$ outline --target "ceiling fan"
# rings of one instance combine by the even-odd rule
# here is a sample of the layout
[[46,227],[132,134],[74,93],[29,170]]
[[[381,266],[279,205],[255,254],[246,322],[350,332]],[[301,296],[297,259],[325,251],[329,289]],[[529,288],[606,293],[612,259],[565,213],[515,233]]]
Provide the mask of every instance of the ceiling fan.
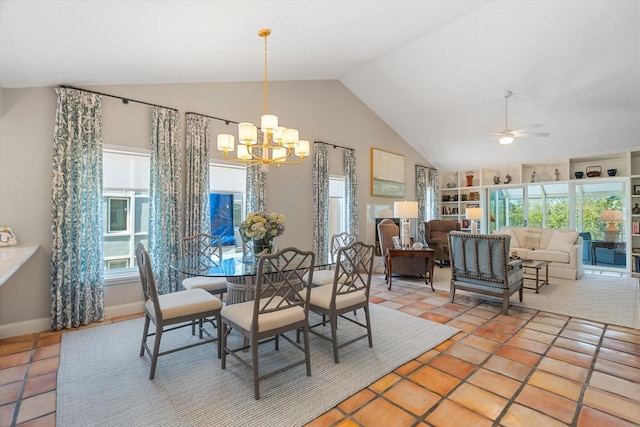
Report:
[[514,94],[510,91],[506,91],[504,96],[505,98],[505,129],[498,133],[485,133],[489,135],[499,136],[499,142],[504,145],[511,144],[514,140],[514,138],[527,137],[545,137],[551,134],[547,132],[530,132],[530,130],[542,127],[540,124],[535,124],[515,130],[511,130],[508,125],[508,98]]

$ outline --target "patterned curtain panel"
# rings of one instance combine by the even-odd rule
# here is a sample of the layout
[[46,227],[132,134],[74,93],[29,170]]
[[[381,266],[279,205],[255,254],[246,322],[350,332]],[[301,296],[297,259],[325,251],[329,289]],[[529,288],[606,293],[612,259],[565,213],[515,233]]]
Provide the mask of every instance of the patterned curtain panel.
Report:
[[424,222],[429,219],[428,210],[429,203],[428,202],[429,193],[428,180],[429,168],[421,165],[415,165],[416,187],[416,200],[418,203],[418,213],[419,217],[417,221],[418,231],[418,242],[425,242],[425,233]]
[[186,181],[185,192],[185,225],[184,236],[191,236],[200,233],[210,234],[211,230],[210,219],[209,157],[210,135],[210,119],[196,114],[186,114],[186,166],[185,177]]
[[149,216],[149,251],[151,255],[154,274],[159,293],[164,294],[181,290],[181,278],[178,273],[170,268],[170,263],[179,256],[182,233],[181,202],[181,179],[180,136],[179,115],[177,111],[157,107],[153,107],[151,117],[150,197]]
[[357,194],[357,172],[356,165],[355,150],[351,149],[345,149],[344,157],[346,178],[345,217],[347,227],[346,232],[355,235],[359,235],[359,216]]
[[[247,212],[266,212],[266,172],[260,164],[251,166],[246,168],[246,208]],[[261,156],[262,133],[258,131],[258,138],[257,147],[253,151],[257,155]]]
[[58,97],[54,132],[52,194],[51,208],[52,212],[51,307],[51,326],[53,330],[76,327],[104,319],[103,213],[102,190],[102,131],[101,114],[102,98],[98,95],[70,89],[56,88]]
[[428,204],[430,208],[428,212],[428,219],[438,219],[440,216],[440,179],[439,172],[434,169],[429,169],[429,181],[428,186],[429,190],[428,195]]
[[329,232],[328,228],[329,216],[329,171],[327,147],[325,143],[316,143],[313,151],[314,159],[312,176],[313,192],[314,197],[313,202],[313,250],[319,259],[324,259],[328,257],[328,252]]

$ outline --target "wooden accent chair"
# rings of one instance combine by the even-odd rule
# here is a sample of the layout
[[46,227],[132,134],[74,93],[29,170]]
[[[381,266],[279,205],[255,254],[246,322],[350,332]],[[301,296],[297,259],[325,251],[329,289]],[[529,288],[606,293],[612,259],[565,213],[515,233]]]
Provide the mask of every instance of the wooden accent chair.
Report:
[[510,236],[506,235],[483,235],[452,231],[448,235],[449,242],[451,271],[450,294],[450,302],[454,301],[455,293],[458,289],[502,298],[502,313],[506,315],[509,307],[509,297],[518,291],[521,303],[523,298],[523,274],[521,260],[510,260],[509,252]]
[[428,247],[433,248],[435,252],[435,260],[440,266],[442,268],[445,262],[448,263],[450,259],[449,254],[449,250],[448,235],[450,231],[461,231],[461,225],[458,221],[450,220],[431,220],[425,222],[425,239]]

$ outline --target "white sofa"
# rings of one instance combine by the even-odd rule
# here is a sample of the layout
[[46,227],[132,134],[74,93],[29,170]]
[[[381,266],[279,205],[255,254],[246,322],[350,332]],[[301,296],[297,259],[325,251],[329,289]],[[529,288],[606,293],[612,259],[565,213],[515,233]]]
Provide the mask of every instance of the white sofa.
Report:
[[511,236],[510,253],[517,252],[518,258],[545,261],[551,261],[548,268],[549,276],[566,279],[576,280],[584,274],[584,269],[582,253],[583,247],[582,238],[576,230],[564,229],[555,229],[531,227],[504,227],[493,234],[506,234]]

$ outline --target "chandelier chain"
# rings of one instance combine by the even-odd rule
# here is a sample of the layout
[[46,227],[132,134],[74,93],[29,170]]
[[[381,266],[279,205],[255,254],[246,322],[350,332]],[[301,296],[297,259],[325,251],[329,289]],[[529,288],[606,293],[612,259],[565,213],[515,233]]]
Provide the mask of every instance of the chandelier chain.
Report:
[[264,94],[263,107],[263,114],[268,114],[268,58],[267,39],[270,33],[263,30],[260,34],[261,34],[264,39],[264,75],[263,90]]

